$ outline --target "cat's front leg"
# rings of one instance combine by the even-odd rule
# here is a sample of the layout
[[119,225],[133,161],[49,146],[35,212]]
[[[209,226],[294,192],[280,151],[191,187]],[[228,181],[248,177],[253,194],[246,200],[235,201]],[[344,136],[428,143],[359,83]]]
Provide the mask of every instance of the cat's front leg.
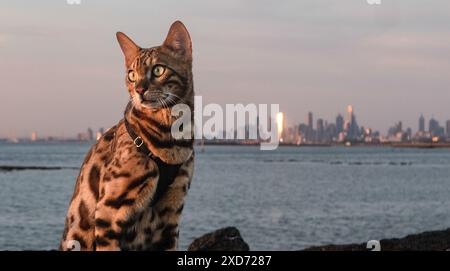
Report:
[[143,169],[140,174],[132,174],[128,172],[116,173],[112,174],[111,179],[102,184],[100,196],[96,209],[95,216],[95,244],[96,250],[121,250],[123,244],[129,242],[129,230],[138,222],[137,219],[148,204],[155,192],[158,179],[158,174],[156,170],[145,171]]
[[[189,189],[193,174],[194,166],[194,158],[193,156],[182,165],[175,179],[161,199],[154,207],[162,223],[161,229],[156,229],[155,235],[161,237],[154,240],[152,247],[153,250],[176,250],[177,248],[179,236],[179,225],[181,218],[181,214],[183,210],[186,196]],[[160,233],[156,232],[160,231]]]
[[112,213],[108,206],[102,201],[97,204],[97,209],[95,215],[96,216],[95,223],[95,250],[100,251],[115,251],[120,250],[120,243],[121,229],[119,226],[118,221],[121,221],[119,214]]

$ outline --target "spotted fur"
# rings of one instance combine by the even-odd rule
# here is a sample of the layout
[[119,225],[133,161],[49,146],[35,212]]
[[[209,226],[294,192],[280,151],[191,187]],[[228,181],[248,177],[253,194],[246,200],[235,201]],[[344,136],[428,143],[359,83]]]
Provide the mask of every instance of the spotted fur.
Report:
[[[161,162],[147,156],[138,150],[126,128],[123,120],[108,130],[88,152],[81,168],[67,214],[60,249],[71,250],[72,240],[78,241],[82,250],[175,250],[177,246],[180,218],[184,205],[184,201],[193,176],[194,164],[193,139],[175,140],[171,134],[171,126],[175,119],[171,114],[172,105],[182,103],[187,104],[193,113],[194,97],[192,70],[192,53],[191,42],[188,32],[182,23],[177,21],[171,27],[163,45],[146,49],[140,48],[123,33],[117,33],[119,44],[125,56],[126,76],[126,83],[130,96],[130,101],[123,115],[134,131],[141,137],[148,148]],[[162,190],[160,198],[156,199],[158,187],[163,181],[170,184]],[[163,168],[167,164],[180,166]],[[155,66],[162,67],[155,71]]]

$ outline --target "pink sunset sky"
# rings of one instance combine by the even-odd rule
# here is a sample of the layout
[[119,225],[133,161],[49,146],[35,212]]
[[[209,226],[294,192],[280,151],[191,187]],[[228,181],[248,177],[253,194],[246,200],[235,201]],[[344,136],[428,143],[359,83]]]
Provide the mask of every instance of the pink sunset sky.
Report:
[[71,136],[90,127],[96,129],[113,125],[121,118],[128,98],[124,83],[124,69],[123,58],[115,37],[116,31],[124,31],[144,48],[161,44],[171,23],[178,19],[184,22],[191,34],[194,52],[194,78],[196,93],[203,96],[204,102],[224,103],[279,103],[289,125],[306,121],[307,112],[312,111],[317,116],[333,122],[337,112],[344,113],[347,105],[352,104],[360,124],[385,132],[394,122],[402,120],[405,126],[416,130],[419,116],[422,112],[427,119],[433,116],[442,123],[450,118],[450,1],[382,0],[382,5],[368,5],[365,0],[251,1],[123,1],[81,0],[81,5],[68,5],[66,0],[32,1],[4,0],[0,5],[0,136],[27,136],[34,130],[41,136]]

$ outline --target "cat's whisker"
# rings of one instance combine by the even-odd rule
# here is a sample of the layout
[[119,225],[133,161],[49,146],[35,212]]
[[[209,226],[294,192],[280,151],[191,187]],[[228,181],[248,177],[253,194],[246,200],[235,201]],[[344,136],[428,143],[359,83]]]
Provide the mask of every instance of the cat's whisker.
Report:
[[176,100],[169,96],[169,97],[166,98],[166,102],[167,104],[171,104],[175,105],[176,104]]
[[183,99],[178,96],[174,94],[168,93],[168,95],[166,99],[165,99],[167,104],[171,106],[173,106],[177,104],[184,103],[184,99]]
[[168,100],[167,99],[165,100],[164,101],[166,105],[166,108],[169,108],[174,105],[175,104],[173,104]]
[[185,101],[186,100],[177,95],[172,93],[168,93],[169,96],[167,96],[175,100],[173,97],[174,97],[180,101],[178,102],[184,103]]
[[157,98],[156,104],[157,102],[158,108],[163,108],[163,106],[161,98],[157,97],[156,100]]
[[182,99],[176,98],[173,97],[178,97],[176,95],[174,96],[169,95],[166,99],[167,102],[172,105],[172,106],[183,102]]
[[165,100],[163,99],[161,99],[162,104],[163,102],[163,107],[165,108],[169,108],[169,106]]

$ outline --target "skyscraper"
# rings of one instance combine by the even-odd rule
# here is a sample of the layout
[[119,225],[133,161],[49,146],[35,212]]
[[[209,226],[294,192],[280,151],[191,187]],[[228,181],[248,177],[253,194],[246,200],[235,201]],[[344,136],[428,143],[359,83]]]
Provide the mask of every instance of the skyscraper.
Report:
[[319,118],[318,120],[317,118],[317,123],[316,130],[317,128],[316,138],[317,136],[316,140],[318,141],[322,141],[324,136],[324,123],[323,119]]
[[34,130],[31,134],[30,140],[34,142],[35,140],[36,142],[38,138],[36,130],[35,132]]
[[313,141],[315,136],[314,136],[313,119],[313,114],[314,113],[310,112],[308,114],[308,130],[306,136],[306,140],[309,141]]
[[436,137],[444,136],[445,130],[444,132],[444,127],[442,127],[440,126],[438,121],[433,118],[431,118],[429,122],[429,131],[432,136],[438,136]]
[[277,115],[277,120],[276,118],[277,126],[278,138],[280,142],[283,142],[284,129],[285,125],[284,121],[284,114],[283,112],[279,112]]
[[447,137],[450,138],[450,120],[447,120],[446,125],[446,129]]
[[419,132],[425,132],[425,119],[423,115],[421,115],[419,119]]
[[87,131],[87,140],[92,141],[94,140],[94,134],[92,129],[90,128],[88,128]]
[[342,115],[340,114],[338,114],[336,118],[336,124],[337,134],[341,133],[342,131],[343,133],[344,125],[344,119]]
[[353,109],[352,105],[348,105],[347,109],[348,115],[348,119],[350,123],[351,124],[353,117]]
[[311,130],[313,130],[313,114],[314,113],[310,112],[308,114],[308,125]]
[[348,123],[349,127],[348,128],[347,135],[348,139],[353,140],[358,138],[359,136],[359,128],[357,124],[356,118],[353,112],[353,108],[351,104],[347,107],[348,117]]

